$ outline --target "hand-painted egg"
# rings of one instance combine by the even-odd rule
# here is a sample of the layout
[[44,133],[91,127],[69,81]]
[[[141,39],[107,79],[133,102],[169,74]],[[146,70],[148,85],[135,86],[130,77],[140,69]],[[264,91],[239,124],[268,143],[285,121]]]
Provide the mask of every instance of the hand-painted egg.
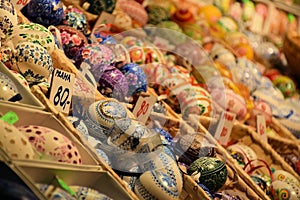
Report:
[[193,176],[197,176],[197,174],[200,176],[198,180],[200,184],[201,183],[204,184],[211,192],[215,192],[221,188],[225,183],[227,179],[227,171],[226,164],[221,160],[216,158],[208,157],[202,157],[200,158],[199,158],[190,165],[187,170],[188,174]]
[[148,23],[156,25],[157,24],[161,22],[161,21],[165,21],[169,19],[170,18],[170,14],[168,10],[165,8],[161,6],[153,4],[146,6],[146,10],[148,14]]
[[229,70],[230,69],[236,66],[236,59],[233,53],[232,53],[227,49],[223,46],[221,44],[215,43],[212,48],[210,52],[210,56],[215,62],[219,62],[226,66]]
[[119,9],[114,11],[115,19],[113,23],[113,25],[115,25],[118,29],[122,31],[123,30],[128,30],[132,28],[133,24],[131,17],[125,12],[123,10],[119,10]]
[[104,194],[103,194],[96,190],[88,187],[74,185],[70,185],[69,188],[76,193],[75,194],[76,199],[89,199],[106,200],[112,200],[111,198]]
[[12,61],[11,59],[12,65],[12,69],[22,74],[30,85],[39,83],[45,81],[47,81],[49,77],[53,70],[53,66],[51,57],[50,56],[46,50],[41,45],[29,42],[21,42],[23,43],[18,43],[13,54]]
[[80,68],[80,65],[84,62],[90,65],[92,74],[97,73],[93,68],[97,65],[109,65],[113,63],[114,61],[114,54],[111,49],[104,45],[100,44],[87,44],[78,51],[77,51],[75,56],[74,57],[75,64],[77,68]]
[[271,186],[272,180],[270,178],[266,180],[267,179],[262,176],[263,175],[256,174],[251,175],[250,177],[254,182],[255,183],[269,196],[271,195]]
[[258,158],[255,152],[249,147],[243,144],[241,144],[237,143],[239,144],[234,144],[227,147],[227,150],[231,155],[236,160],[238,164],[244,167],[248,162],[252,160],[256,160]]
[[26,89],[30,90],[30,89],[29,85],[27,81],[24,77],[25,76],[23,76],[19,73],[17,71],[11,70],[9,71],[16,77],[20,84],[24,86]]
[[208,23],[213,24],[217,22],[219,18],[220,19],[222,15],[221,10],[216,7],[217,6],[211,5],[204,5],[206,6],[202,6],[199,10],[199,13],[198,13],[200,17],[203,17]]
[[13,81],[5,74],[1,72],[0,73],[0,100],[11,101],[12,101],[14,97],[18,94],[18,89]]
[[141,92],[145,92],[147,91],[148,83],[146,76],[142,68],[138,65],[134,63],[128,63],[130,64],[126,64],[120,68],[121,72],[123,73],[127,80],[129,89],[128,90],[128,96],[131,96],[137,94]]
[[100,100],[91,104],[85,114],[85,119],[84,121],[87,126],[89,130],[90,135],[103,142],[107,140],[107,136],[111,133],[111,129],[115,123],[115,120],[122,119],[127,117],[127,112],[126,110],[119,102],[110,100]]
[[288,98],[289,97],[293,96],[296,91],[296,87],[294,81],[290,78],[286,76],[277,76],[273,81],[274,86],[275,86],[283,93],[284,97]]
[[175,12],[171,17],[172,21],[173,21],[179,24],[180,25],[186,23],[194,23],[195,21],[195,19],[192,13],[187,9],[182,8],[178,8]]
[[145,9],[142,5],[137,2],[129,0],[120,0],[117,2],[117,6],[122,10],[128,14],[133,20],[137,22],[139,27],[141,27],[143,26],[147,23],[148,19],[148,15]]
[[55,40],[53,34],[45,27],[39,24],[35,23],[30,23],[26,24],[19,24],[13,27],[7,35],[7,40],[11,41],[15,48],[19,43],[24,42],[30,42],[38,44],[42,46],[46,49],[49,54],[51,54],[56,47],[55,46]]
[[300,187],[300,180],[299,180],[294,176],[288,172],[283,170],[275,170],[275,173],[274,171],[273,176],[275,181],[277,180],[289,183],[292,183],[299,187]]
[[169,176],[167,173],[157,170],[150,170],[152,171],[147,171],[142,174],[136,182],[134,190],[138,197],[145,200],[148,199],[155,199],[164,200],[166,199],[171,200],[175,200],[179,199],[180,194],[182,188],[178,185],[177,184],[173,177]]
[[35,155],[35,151],[33,147],[26,136],[14,126],[9,124],[2,120],[0,120],[0,146],[4,151],[7,155],[13,159],[34,159],[36,154]]
[[14,6],[11,2],[6,0],[2,0],[1,2],[0,0],[0,34],[1,38],[3,37],[10,32],[10,28],[11,29],[18,24],[18,19],[16,10]]
[[250,113],[250,117],[247,121],[248,124],[254,127],[256,126],[256,117],[257,115],[261,115],[265,117],[266,121],[266,125],[268,126],[272,121],[272,112],[271,108],[267,103],[262,100],[255,100],[254,103],[254,107],[251,111]]
[[81,156],[77,148],[70,139],[53,129],[41,126],[29,125],[24,126],[17,127],[27,137],[30,142],[41,155],[42,159],[75,164],[82,164]]
[[83,34],[87,34],[88,32],[88,26],[85,14],[77,8],[70,6],[66,8],[64,12],[63,19],[62,23],[65,25],[70,26],[76,29],[81,31]]
[[274,197],[281,200],[287,199],[290,200],[296,200],[300,199],[300,188],[295,185],[291,183],[287,183],[282,181],[277,180],[273,182],[272,181],[271,187],[272,185],[272,192]]
[[114,11],[116,4],[116,0],[88,0],[89,6],[87,11],[93,14],[98,15],[103,11],[110,13],[112,13]]
[[63,3],[59,0],[31,0],[28,4],[26,8],[26,16],[32,21],[36,23],[41,24],[47,27],[51,25],[56,25],[60,24],[63,18],[64,11],[63,10]]
[[63,25],[58,25],[57,28],[59,30],[61,41],[60,41],[63,49],[67,57],[71,59],[74,59],[75,56],[78,51],[88,43],[86,37],[78,30],[69,26]]

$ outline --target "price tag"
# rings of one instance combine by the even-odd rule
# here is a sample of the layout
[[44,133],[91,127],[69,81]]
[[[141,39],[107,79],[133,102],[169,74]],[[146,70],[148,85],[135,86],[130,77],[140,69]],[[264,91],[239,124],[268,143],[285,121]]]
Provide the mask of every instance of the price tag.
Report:
[[136,118],[141,122],[146,123],[147,120],[149,116],[153,106],[157,100],[157,99],[155,96],[151,95],[140,95],[140,96],[134,108],[133,113]]
[[256,116],[257,132],[263,141],[268,142],[268,140],[266,132],[266,120],[264,116],[262,115],[258,115]]
[[10,124],[12,124],[16,123],[19,119],[16,113],[12,111],[10,111],[8,112],[1,117],[0,118],[2,120]]
[[236,114],[224,111],[223,111],[220,117],[218,125],[216,131],[215,136],[214,136],[216,140],[220,142],[221,145],[227,145],[229,139],[231,134],[232,129],[236,116]]
[[11,0],[11,1],[15,7],[16,8],[20,10],[31,1],[29,0]]
[[70,109],[71,101],[73,93],[73,87],[75,80],[75,75],[72,73],[67,72],[59,69],[55,69],[52,75],[51,87],[50,92],[50,100],[58,110],[64,113],[68,114]]

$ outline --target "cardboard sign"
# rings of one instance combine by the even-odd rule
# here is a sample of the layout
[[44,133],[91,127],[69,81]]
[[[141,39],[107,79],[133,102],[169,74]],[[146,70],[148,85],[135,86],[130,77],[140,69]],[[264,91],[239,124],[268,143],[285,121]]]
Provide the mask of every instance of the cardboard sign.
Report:
[[133,113],[137,120],[143,123],[147,123],[146,122],[151,112],[153,106],[157,100],[157,99],[155,96],[151,95],[140,95],[140,96],[134,108]]
[[258,115],[256,116],[257,132],[262,140],[266,142],[268,142],[268,140],[266,132],[266,121],[265,117],[261,115]]
[[68,114],[70,109],[71,101],[73,93],[73,87],[75,79],[75,75],[72,73],[67,72],[59,69],[55,69],[52,75],[52,78],[50,92],[50,97],[49,99],[59,111]]
[[229,139],[231,134],[232,129],[236,116],[236,114],[224,111],[223,111],[220,117],[218,125],[216,131],[215,136],[214,136],[217,141],[220,142],[221,145],[227,145]]

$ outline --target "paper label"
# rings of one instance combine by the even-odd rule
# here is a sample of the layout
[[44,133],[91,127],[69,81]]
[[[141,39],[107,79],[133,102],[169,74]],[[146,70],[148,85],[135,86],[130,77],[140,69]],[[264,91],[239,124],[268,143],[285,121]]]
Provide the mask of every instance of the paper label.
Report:
[[15,7],[16,8],[20,10],[31,1],[29,0],[13,0],[11,1]]
[[214,136],[217,141],[222,145],[227,145],[229,139],[231,134],[232,129],[236,116],[236,114],[224,111],[223,111],[220,117],[218,125],[216,131],[215,136]]
[[256,116],[257,128],[257,132],[262,140],[265,142],[268,142],[268,140],[266,132],[266,120],[264,116],[262,115],[258,115]]
[[155,96],[151,95],[140,95],[140,96],[134,108],[133,113],[137,120],[143,123],[147,123],[146,122],[151,112],[153,106],[157,100],[157,99]]
[[73,93],[73,87],[75,80],[75,75],[72,73],[67,72],[59,69],[55,69],[53,73],[52,78],[50,92],[50,97],[49,99],[59,111],[68,114],[70,109],[71,101]]

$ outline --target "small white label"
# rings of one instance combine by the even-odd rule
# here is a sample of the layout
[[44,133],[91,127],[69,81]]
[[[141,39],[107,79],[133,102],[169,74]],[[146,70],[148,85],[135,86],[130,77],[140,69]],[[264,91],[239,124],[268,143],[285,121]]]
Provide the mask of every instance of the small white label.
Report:
[[30,0],[11,0],[11,2],[15,7],[16,8],[20,10],[30,2]]
[[151,95],[140,95],[140,96],[134,108],[133,113],[137,120],[141,122],[146,123],[147,120],[151,112],[153,106],[157,100],[157,99],[155,96]]
[[214,136],[217,141],[220,142],[221,145],[227,145],[229,139],[231,134],[232,129],[236,116],[236,114],[224,111],[221,114],[218,125],[216,131],[215,136]]
[[68,114],[70,109],[71,101],[73,93],[73,87],[75,79],[75,75],[72,73],[67,72],[59,69],[55,69],[52,76],[51,86],[50,93],[50,100],[58,110],[59,111]]
[[264,116],[262,115],[258,115],[256,116],[257,128],[257,132],[262,140],[265,142],[268,142],[268,140],[266,132],[266,120]]

